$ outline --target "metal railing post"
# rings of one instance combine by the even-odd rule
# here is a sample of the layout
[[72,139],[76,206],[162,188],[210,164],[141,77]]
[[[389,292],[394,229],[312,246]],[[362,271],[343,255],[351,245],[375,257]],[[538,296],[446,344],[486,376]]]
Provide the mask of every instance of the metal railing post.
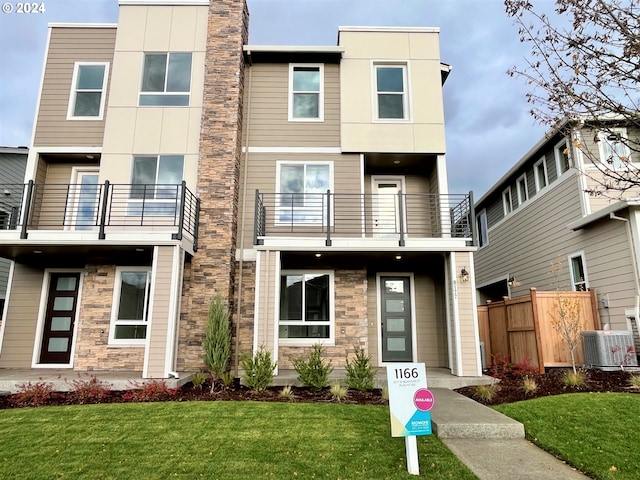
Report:
[[110,183],[109,180],[105,180],[101,209],[100,213],[99,234],[98,238],[103,241],[106,237],[105,230],[107,209],[108,205],[108,199]]
[[33,180],[29,180],[27,186],[27,191],[26,196],[24,200],[24,204],[22,224],[20,239],[27,239],[28,234],[27,229],[31,207],[32,195],[33,197],[34,184]]
[[405,246],[405,232],[404,215],[403,196],[402,191],[398,191],[398,203],[399,225],[399,235],[400,233],[399,242],[399,246]]
[[478,234],[475,227],[475,208],[473,196],[473,191],[469,191],[469,230],[471,235],[472,241],[472,245],[479,246],[479,240],[477,236]]
[[258,245],[260,244],[258,240],[260,224],[261,224],[261,218],[262,212],[260,206],[260,196],[259,189],[255,189],[254,216],[254,232],[253,245]]
[[[178,223],[178,229],[177,233],[172,236],[172,238],[178,240],[182,240],[182,233],[184,225],[184,215],[186,195],[186,181],[183,180],[181,186],[180,204],[179,207],[180,207]],[[178,197],[176,196],[176,202]],[[178,207],[178,205],[175,206]]]
[[330,190],[327,190],[327,196],[326,219],[327,217],[326,226],[326,235],[325,246],[331,246],[332,244],[330,228],[331,230],[331,194]]
[[193,248],[194,252],[198,250],[198,244],[199,226],[200,204],[200,199],[196,197],[195,216],[194,220],[193,243]]

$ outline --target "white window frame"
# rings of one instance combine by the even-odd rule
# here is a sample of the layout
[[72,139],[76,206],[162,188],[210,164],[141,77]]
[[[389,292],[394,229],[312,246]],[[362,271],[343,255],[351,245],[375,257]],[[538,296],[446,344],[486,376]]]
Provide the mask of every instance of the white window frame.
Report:
[[[572,291],[587,291],[589,287],[589,283],[588,278],[586,260],[584,252],[585,251],[581,251],[568,255],[569,272]],[[582,282],[575,282],[574,280],[573,259],[580,258],[584,275]],[[581,284],[584,285],[584,290],[578,290],[577,286]]]
[[[193,52],[185,51],[149,51],[143,53],[138,99],[138,107],[147,108],[185,108],[191,106],[191,91],[193,87],[193,83],[194,57]],[[191,66],[189,74],[189,90],[185,91],[167,92],[168,73],[169,65],[169,59],[172,54],[191,54]],[[148,55],[166,55],[167,59],[165,67],[165,74],[163,91],[156,91],[152,92],[148,91],[143,91],[143,84],[145,71],[146,57]],[[141,99],[146,96],[165,96],[169,97],[174,96],[188,96],[187,105],[141,105]]]
[[[554,147],[554,154],[556,162],[556,175],[558,179],[565,173],[572,168],[571,163],[571,154],[570,143],[567,138],[562,138]],[[567,148],[567,160],[568,166],[567,170],[562,171],[562,163],[564,153],[562,152]]]
[[[127,267],[116,267],[115,283],[114,283],[109,336],[109,345],[128,346],[144,346],[150,333],[150,319],[152,306],[150,300],[151,292],[152,268],[149,266],[129,266]],[[147,272],[147,281],[144,301],[145,305],[144,320],[119,320],[118,317],[120,302],[120,295],[122,283],[122,272]],[[147,327],[145,338],[139,339],[115,339],[115,332],[116,326],[126,326],[129,325],[143,325]]]
[[489,244],[488,227],[487,216],[486,209],[483,209],[476,217],[476,224],[478,231],[478,247],[481,248]]
[[[604,167],[608,168],[611,170],[624,170],[629,167],[620,160],[614,160],[611,166],[607,161],[607,156],[605,150],[605,144],[609,145],[609,148],[614,151],[613,145],[611,145],[611,141],[606,138],[613,133],[621,138],[619,139],[627,139],[627,128],[612,128],[606,131],[599,131],[598,136],[599,140],[598,144],[600,161]],[[629,147],[623,143],[624,151],[624,155],[628,159],[628,163],[632,163],[631,154]]]
[[526,202],[529,198],[527,179],[526,172],[516,179],[516,188],[518,200],[518,205],[521,205]]
[[[307,64],[303,63],[289,63],[288,100],[288,121],[293,122],[324,122],[324,64],[319,64],[311,63]],[[294,91],[293,82],[295,69],[300,67],[305,68],[318,68],[320,80],[319,91]],[[314,93],[318,94],[318,117],[294,117],[294,96],[298,93]]]
[[[75,62],[70,91],[67,115],[66,120],[83,120],[90,121],[103,120],[104,114],[104,109],[106,98],[109,69],[109,62]],[[84,92],[100,92],[101,94],[99,112],[97,116],[74,116],[77,94],[79,91]],[[80,69],[84,66],[104,66],[103,80],[101,89],[96,89],[78,90],[77,83]]]
[[[544,188],[549,185],[546,159],[544,156],[533,165],[536,192],[538,192]],[[540,174],[541,170],[542,170],[542,175]],[[540,169],[541,165],[542,169]]]
[[[156,176],[153,186],[157,189],[157,185],[165,185],[158,183],[159,167],[160,157],[173,156],[182,157],[182,172],[181,181],[174,185],[179,185],[184,180],[185,156],[181,154],[163,154],[161,155],[133,155],[131,163],[131,190],[129,193],[127,213],[128,216],[140,216],[138,209],[138,205],[146,204],[145,206],[153,204],[158,205],[164,205],[175,206],[176,210],[181,207],[179,203],[179,197],[180,191],[178,187],[176,190],[176,197],[157,197],[157,190],[154,191],[154,198],[133,198],[132,195],[136,185],[145,185],[143,184],[133,184],[133,176],[135,161],[136,158],[156,158]],[[149,210],[144,212],[144,216],[154,216],[158,217],[163,216],[177,216],[177,210],[172,214],[164,214],[160,209],[156,210],[152,205]]]
[[[411,112],[409,107],[410,103],[409,78],[409,67],[408,63],[388,62],[374,61],[372,64],[372,110],[374,114],[373,122],[384,123],[390,122],[394,123],[401,122],[409,122],[411,119]],[[403,118],[381,118],[379,114],[378,90],[377,83],[377,70],[379,67],[386,68],[398,68],[402,69],[403,75],[403,90],[401,94],[403,99]],[[386,92],[390,94],[395,92]]]
[[[293,321],[289,320],[285,321],[280,321],[280,297],[283,292],[279,291],[277,301],[277,331],[276,336],[280,345],[285,346],[310,346],[318,343],[329,346],[335,345],[335,274],[334,270],[325,270],[303,269],[301,270],[281,270],[278,277],[278,285],[280,285],[282,276],[295,275],[329,275],[329,338],[280,338],[279,333],[279,328],[282,322],[283,325],[295,325],[310,326],[315,325],[326,326],[328,322],[322,321]],[[305,311],[304,301],[301,311]]]
[[513,200],[512,195],[511,186],[509,186],[503,190],[502,195],[503,211],[505,217],[509,215],[513,210]]
[[[284,192],[281,191],[281,169],[283,165],[312,165],[327,165],[329,168],[329,185],[328,189],[333,193],[334,185],[334,167],[332,161],[305,161],[285,160],[276,162],[276,181],[275,192],[277,192],[276,207],[276,211],[274,221],[275,225],[317,225],[326,222],[326,209],[323,209],[321,221],[309,220],[305,220],[283,221],[280,219],[283,212],[291,208],[281,204],[280,194]],[[303,211],[306,207],[310,212],[314,208],[302,206],[297,208]],[[333,224],[333,216],[330,214],[330,220],[332,226]],[[326,191],[321,193],[326,196]],[[316,192],[310,195],[318,195]]]

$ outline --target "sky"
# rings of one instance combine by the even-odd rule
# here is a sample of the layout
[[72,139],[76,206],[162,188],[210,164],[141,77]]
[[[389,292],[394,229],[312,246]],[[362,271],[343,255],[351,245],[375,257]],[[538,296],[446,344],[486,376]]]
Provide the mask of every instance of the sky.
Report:
[[[544,135],[545,129],[532,119],[525,96],[527,85],[520,79],[509,77],[506,71],[516,65],[523,65],[529,48],[520,43],[516,27],[505,13],[502,0],[247,0],[250,14],[249,43],[256,45],[336,45],[338,26],[403,26],[440,28],[441,60],[453,68],[444,88],[444,99],[449,193],[473,193],[477,200],[498,180]],[[116,23],[118,18],[118,0],[45,0],[34,2],[44,7],[44,12],[17,14],[18,1],[3,0],[0,16],[0,146],[29,146],[45,51],[48,23]]]

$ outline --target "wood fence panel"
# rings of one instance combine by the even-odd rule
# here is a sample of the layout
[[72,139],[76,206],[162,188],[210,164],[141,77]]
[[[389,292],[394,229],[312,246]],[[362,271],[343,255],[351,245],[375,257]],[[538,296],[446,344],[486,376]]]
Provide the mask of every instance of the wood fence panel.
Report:
[[541,361],[538,355],[538,351],[536,339],[536,335],[531,296],[519,297],[515,299],[505,300],[505,304],[507,309],[508,323],[508,330],[510,353],[510,358],[512,363],[526,363],[542,369]]
[[478,306],[478,315],[479,337],[479,341],[484,342],[485,348],[485,365],[482,365],[482,368],[486,368],[490,366],[491,360],[491,344],[489,322],[489,314],[487,306]]
[[503,302],[496,302],[488,305],[490,340],[491,351],[487,350],[488,361],[492,361],[492,356],[501,357],[507,357],[509,354],[507,327],[506,310]]

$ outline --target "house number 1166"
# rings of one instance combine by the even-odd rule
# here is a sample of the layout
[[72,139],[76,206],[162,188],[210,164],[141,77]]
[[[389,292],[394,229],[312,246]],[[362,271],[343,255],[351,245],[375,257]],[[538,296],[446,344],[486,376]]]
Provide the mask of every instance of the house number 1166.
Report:
[[394,370],[396,379],[401,379],[418,378],[419,374],[417,368],[407,368],[403,369],[396,369]]

